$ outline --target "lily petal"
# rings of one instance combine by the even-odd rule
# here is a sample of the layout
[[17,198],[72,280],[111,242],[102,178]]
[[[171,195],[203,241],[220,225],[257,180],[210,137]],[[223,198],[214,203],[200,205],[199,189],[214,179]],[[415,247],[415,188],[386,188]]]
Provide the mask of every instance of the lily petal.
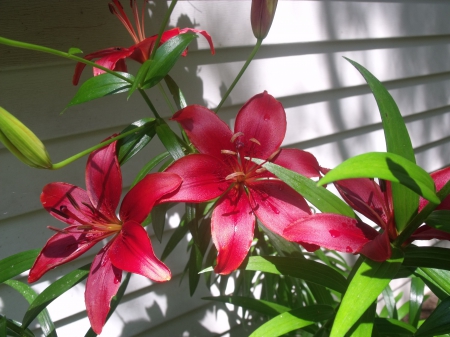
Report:
[[330,249],[348,253],[358,253],[365,244],[375,238],[379,233],[371,227],[356,220],[342,215],[327,213],[320,213],[304,217],[295,222],[284,230],[283,237],[293,242],[313,244]]
[[237,269],[246,257],[252,242],[254,234],[255,218],[247,198],[243,189],[237,190],[233,187],[218,203],[213,212],[211,222],[211,232],[213,242],[218,251],[217,264],[213,271],[219,274],[228,274]]
[[122,188],[122,178],[119,164],[117,159],[116,150],[116,141],[107,146],[95,151],[91,153],[88,159],[86,169],[86,182],[87,192],[94,208],[113,222],[116,223],[117,219],[115,212],[120,200]]
[[174,114],[172,120],[178,121],[195,147],[199,150],[200,153],[210,155],[219,159],[223,160],[223,155],[220,150],[235,150],[234,143],[233,145],[230,141],[233,135],[228,125],[224,122],[213,112],[205,107],[198,105],[191,105]]
[[161,199],[158,203],[165,202],[202,202],[211,200],[217,198],[226,191],[230,184],[224,179],[231,173],[229,168],[221,161],[212,156],[200,154],[192,154],[181,158],[168,167],[165,172],[174,173],[180,176],[183,181],[178,190]]
[[282,149],[272,162],[279,165],[310,178],[315,177],[321,177],[320,173],[321,169],[316,158],[309,152],[297,149]]
[[120,211],[120,217],[123,222],[126,222],[132,220],[141,223],[148,216],[156,201],[165,195],[176,190],[182,184],[182,179],[178,175],[171,173],[163,172],[159,173],[149,174],[146,176],[127,193],[122,203]]
[[[243,142],[245,156],[255,158],[266,159],[270,157],[274,152],[278,150],[285,136],[287,124],[285,111],[280,102],[265,91],[262,93],[254,96],[243,106],[236,117],[235,128],[235,133],[242,132],[243,136],[239,139]],[[256,139],[261,145],[251,141],[251,139]]]
[[[184,28],[180,30],[180,34],[183,34],[187,32],[191,32],[200,34],[205,37],[208,42],[210,47],[211,53],[213,56],[215,53],[215,51],[211,36],[205,31],[203,30],[199,30],[191,28]],[[186,50],[183,55],[184,57],[186,54]]]
[[[436,186],[436,190],[439,191],[450,179],[450,166],[439,170],[438,170],[430,174],[435,183]],[[450,210],[450,196],[447,196],[436,209],[437,210]],[[420,197],[419,211],[421,211],[428,203],[428,202],[425,198]]]
[[275,180],[262,180],[252,183],[249,187],[250,197],[252,201],[251,205],[258,219],[269,229],[279,235],[283,236],[284,229],[292,223],[299,219],[311,214],[310,208],[303,197],[283,182]]
[[385,231],[381,234],[380,234],[372,240],[365,244],[359,252],[372,260],[380,262],[387,260],[391,257],[391,248],[389,236],[387,231]]
[[[48,271],[60,265],[70,262],[84,253],[105,237],[102,233],[95,236],[90,233],[79,231],[81,232],[69,233],[57,233],[50,238],[38,256],[31,269],[28,278],[28,282],[31,283],[37,281]],[[66,230],[72,229],[70,226]]]
[[85,293],[85,300],[87,312],[90,322],[92,328],[96,334],[100,334],[105,323],[110,307],[110,303],[113,296],[115,296],[120,286],[122,275],[122,271],[114,266],[110,260],[108,252],[108,244],[97,254],[91,266],[89,275],[87,281]]
[[439,230],[431,227],[427,225],[424,225],[420,227],[413,233],[409,239],[409,243],[410,242],[417,240],[430,240],[434,239],[445,240],[450,240],[450,233]]
[[146,231],[139,223],[132,221],[127,221],[122,227],[121,231],[111,244],[109,254],[112,264],[118,268],[126,271],[139,274],[157,282],[162,282],[170,280],[171,273],[167,266],[158,259],[154,254],[150,240]]

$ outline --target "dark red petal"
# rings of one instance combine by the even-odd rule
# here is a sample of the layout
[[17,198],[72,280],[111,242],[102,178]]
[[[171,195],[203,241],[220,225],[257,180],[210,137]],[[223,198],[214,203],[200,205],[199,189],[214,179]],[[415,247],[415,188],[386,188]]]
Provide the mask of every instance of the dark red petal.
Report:
[[221,161],[211,156],[200,154],[190,154],[176,161],[166,169],[166,172],[178,174],[182,179],[183,182],[178,190],[161,199],[158,203],[163,202],[202,202],[211,200],[217,198],[226,191],[230,184],[225,179],[232,171]]
[[120,200],[122,188],[122,177],[116,153],[116,141],[107,146],[93,152],[89,156],[86,168],[86,182],[87,192],[93,206],[103,215],[110,219],[113,223],[117,223],[117,219],[115,212]]
[[321,213],[304,217],[295,222],[284,230],[283,237],[288,240],[300,243],[304,243],[313,244],[330,249],[348,253],[358,253],[365,244],[377,236],[378,232],[371,227],[356,220],[348,217],[336,214]]
[[120,217],[123,222],[131,220],[141,223],[148,216],[156,201],[167,194],[176,190],[182,184],[182,179],[177,174],[163,172],[163,173],[148,174],[126,194],[122,203],[120,211]]
[[151,243],[146,231],[139,223],[132,221],[128,221],[122,226],[122,230],[112,243],[109,250],[109,254],[112,264],[118,268],[126,271],[139,274],[157,282],[162,282],[170,280],[171,273],[167,266],[156,257],[153,251]]
[[351,207],[379,225],[380,227],[385,228],[389,220],[390,216],[385,213],[385,209],[387,208],[384,198],[384,194],[381,190],[379,185],[371,179],[367,178],[358,178],[356,179],[351,179],[341,180],[334,183],[338,191],[344,199]]
[[364,255],[370,259],[381,262],[386,260],[390,258],[391,254],[391,249],[389,237],[387,231],[384,231],[382,234],[378,235],[372,240],[365,244],[359,252]]
[[423,225],[416,230],[410,238],[409,242],[411,242],[417,240],[430,240],[434,239],[445,240],[450,240],[450,233],[445,232],[431,227],[427,225]]
[[[28,279],[29,283],[34,282],[41,278],[46,272],[58,266],[71,261],[78,257],[84,253],[105,237],[103,233],[94,236],[90,233],[82,232],[78,233],[58,233],[54,235],[49,239],[37,258],[33,266],[30,271]],[[73,228],[69,227],[66,229],[69,230]]]
[[309,152],[297,149],[282,149],[272,162],[278,165],[282,166],[305,176],[309,178],[316,177],[320,177],[320,172],[321,170],[316,158]]
[[238,190],[233,187],[218,203],[213,212],[211,222],[211,232],[213,242],[218,251],[217,265],[213,270],[219,274],[229,274],[238,268],[246,257],[252,242],[254,233],[255,219],[247,197],[242,189]]
[[204,36],[208,42],[211,50],[211,54],[214,55],[215,53],[215,51],[211,36],[207,32],[203,30],[199,30],[190,28],[185,28],[180,30],[180,34],[186,33],[187,32],[191,32],[200,34]]
[[[436,189],[436,191],[439,191],[450,179],[450,166],[443,169],[434,172],[430,174],[435,183]],[[442,202],[436,209],[437,210],[441,209],[442,210],[450,210],[450,196],[447,196]],[[429,202],[421,197],[420,198],[419,211],[421,211],[428,203]]]
[[[134,47],[129,48],[123,48],[115,52],[101,58],[95,62],[97,64],[111,70],[123,71],[124,69],[126,72],[126,67],[124,61],[124,59],[130,55],[134,51]],[[93,72],[94,76],[98,76],[106,72],[98,68],[94,67]]]
[[[89,61],[97,58],[101,58],[106,57],[112,54],[116,54],[120,53],[124,50],[128,50],[124,48],[111,47],[113,48],[109,48],[92,53],[85,56],[84,59],[89,60]],[[86,65],[86,64],[78,62],[76,66],[72,82],[73,82],[74,85],[77,85],[79,81],[80,76]],[[98,68],[94,68],[94,75],[95,73],[95,69],[97,69]]]
[[234,145],[230,142],[232,137],[232,133],[227,124],[220,119],[216,114],[205,107],[198,105],[191,105],[177,112],[172,118],[182,126],[194,146],[203,154],[207,154],[220,159],[224,158],[220,150],[235,150]]
[[311,214],[310,209],[303,197],[283,182],[275,180],[263,180],[255,182],[248,186],[250,194],[252,200],[251,205],[258,219],[269,229],[281,236],[285,228],[292,223],[297,220]]
[[[235,132],[242,132],[244,135],[238,139],[244,144],[244,150],[245,156],[249,157],[265,159],[269,158],[280,146],[285,136],[286,130],[286,115],[284,109],[279,101],[266,92],[256,95],[252,98],[242,107],[237,116],[235,126]],[[252,138],[257,140],[262,145],[258,145],[251,141]]]
[[93,222],[103,222],[88,206],[91,206],[91,202],[86,191],[76,186],[65,183],[57,182],[55,183],[50,183],[44,187],[40,197],[41,202],[44,208],[53,216],[59,220],[70,225],[81,225]]
[[105,246],[96,256],[91,266],[90,272],[87,280],[85,294],[85,300],[87,312],[90,322],[92,328],[96,334],[100,334],[105,323],[110,307],[110,302],[113,296],[115,296],[119,288],[122,276],[122,271],[114,266],[111,262],[109,257],[108,246]]

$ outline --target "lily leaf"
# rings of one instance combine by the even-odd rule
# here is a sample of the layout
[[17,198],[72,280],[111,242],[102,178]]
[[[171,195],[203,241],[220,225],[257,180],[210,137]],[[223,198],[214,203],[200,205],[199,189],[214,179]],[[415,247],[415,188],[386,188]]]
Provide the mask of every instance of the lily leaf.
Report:
[[125,163],[141,150],[149,143],[156,133],[155,128],[156,124],[154,118],[146,118],[135,122],[130,125],[120,132],[124,133],[132,130],[136,128],[144,126],[142,129],[140,129],[133,134],[119,140],[117,144],[118,153],[118,157],[120,165],[122,165]]
[[185,215],[184,215],[178,226],[173,233],[168,242],[161,256],[161,260],[164,261],[167,257],[185,236],[189,230],[189,227],[186,222],[186,218]]
[[165,204],[161,204],[156,206],[151,210],[152,226],[152,227],[157,238],[159,242],[161,242],[164,231],[167,210],[172,206],[166,202]]
[[117,73],[121,75],[130,81],[120,78],[108,73],[106,73],[90,78],[81,85],[76,94],[68,104],[65,109],[72,106],[90,101],[99,98],[128,91],[131,87],[132,80],[134,82],[134,77],[130,74],[122,72]]
[[418,247],[411,245],[405,249],[405,256],[403,264],[404,266],[413,267],[420,267],[442,269],[446,270],[450,270],[450,249],[439,247]]
[[375,318],[374,325],[374,335],[381,337],[410,337],[415,336],[414,333],[417,330],[409,324],[394,319],[384,318]]
[[49,286],[31,302],[29,307],[23,318],[23,326],[27,328],[34,318],[40,313],[54,300],[68,290],[86,278],[88,275],[90,267],[90,264],[88,264],[71,272],[54,282]]
[[425,221],[427,225],[428,225],[436,229],[450,233],[450,210],[439,210],[432,212]]
[[81,54],[84,52],[80,49],[75,47],[70,47],[72,48],[69,48],[68,54],[72,55],[77,54]]
[[176,160],[184,156],[183,148],[181,146],[175,134],[164,120],[158,118],[156,128],[156,132],[159,138],[163,144],[174,160]]
[[[409,134],[402,116],[393,98],[377,78],[361,65],[354,61],[347,59],[362,75],[368,84],[376,100],[382,121],[385,136],[387,152],[399,155],[413,163],[416,163],[413,149]],[[401,185],[393,185],[392,188],[393,201],[395,210],[395,217],[397,230],[401,232],[408,222],[416,213],[419,203],[418,197],[411,191]]]
[[[354,218],[355,218],[355,213],[349,206],[338,197],[331,192],[322,187],[318,187],[314,181],[288,169],[272,163],[268,162],[263,165],[267,170],[275,175],[291,187],[322,212],[325,213],[333,213],[340,214]],[[263,164],[263,161],[259,159],[253,159],[253,161],[259,164]]]
[[344,336],[372,304],[377,298],[379,294],[383,291],[400,268],[403,260],[400,251],[394,249],[392,258],[383,262],[377,262],[367,259],[364,260],[356,271],[344,295],[334,321],[330,337]]
[[238,306],[243,307],[244,309],[256,311],[256,312],[270,316],[275,316],[288,311],[292,309],[291,308],[277,304],[277,303],[247,297],[241,296],[219,296],[215,297],[203,297],[202,299],[206,300],[210,300],[219,301],[225,303],[229,303]]
[[0,336],[25,337],[35,337],[35,335],[28,329],[24,329],[22,328],[20,323],[14,320],[8,318],[0,314]]
[[436,204],[440,204],[440,199],[436,196],[434,182],[429,174],[420,167],[398,155],[390,153],[378,152],[372,152],[353,157],[345,161],[329,172],[318,182],[319,186],[339,180],[355,178],[379,178],[393,182],[402,184],[426,199]]
[[186,107],[187,105],[185,98],[181,90],[174,80],[168,75],[167,74],[164,78],[166,84],[174,100],[178,110],[180,110]]
[[[4,282],[4,283],[15,289],[17,291],[31,304],[37,296],[37,294],[31,287],[24,283],[16,280],[8,280]],[[47,309],[44,309],[37,317],[43,333],[47,337],[57,337],[55,327],[48,313]]]
[[170,156],[169,152],[165,152],[153,158],[146,164],[144,166],[139,172],[136,177],[131,186],[132,187],[138,183],[141,180],[155,167],[164,160]]
[[450,332],[450,296],[449,298],[444,299],[431,314],[423,323],[417,331],[414,337],[431,337],[440,335],[445,334]]
[[409,305],[409,322],[412,326],[417,327],[419,322],[422,305],[424,298],[424,290],[425,284],[421,279],[417,277],[413,277],[411,280],[411,289]]
[[358,320],[356,324],[353,326],[348,335],[348,337],[371,337],[374,325],[374,321],[376,312],[376,303],[374,302]]
[[298,278],[327,287],[340,293],[345,293],[347,281],[342,275],[330,267],[320,263],[310,260],[295,258],[284,257],[264,256],[251,256],[246,265],[241,267],[246,270],[267,272],[268,273],[283,275],[287,275]]
[[0,260],[0,270],[2,271],[0,274],[0,283],[12,278],[31,268],[39,253],[41,249],[34,249],[15,254],[8,257],[4,259]]
[[288,332],[302,328],[312,324],[326,320],[332,317],[334,313],[334,309],[330,306],[324,305],[313,305],[304,307],[285,312],[273,318],[261,326],[250,335],[250,337],[276,336],[280,336]]

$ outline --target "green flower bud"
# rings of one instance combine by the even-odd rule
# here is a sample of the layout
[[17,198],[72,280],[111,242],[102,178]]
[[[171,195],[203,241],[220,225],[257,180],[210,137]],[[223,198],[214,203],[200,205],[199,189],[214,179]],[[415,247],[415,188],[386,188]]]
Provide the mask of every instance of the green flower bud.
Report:
[[52,164],[49,156],[43,144],[35,134],[16,118],[0,106],[0,140],[11,153],[24,163],[32,167],[39,168],[51,168]]
[[267,35],[270,29],[275,13],[278,1],[279,0],[252,0],[251,13],[251,23],[254,35],[258,39],[264,39]]

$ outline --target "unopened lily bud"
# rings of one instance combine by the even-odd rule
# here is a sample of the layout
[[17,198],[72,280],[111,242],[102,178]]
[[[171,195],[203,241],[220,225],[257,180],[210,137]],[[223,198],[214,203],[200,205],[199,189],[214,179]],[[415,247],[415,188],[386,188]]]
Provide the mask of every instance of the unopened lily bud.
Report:
[[35,134],[16,118],[11,114],[1,107],[0,108],[0,142],[2,142],[8,150],[24,163],[32,167],[39,168],[51,168],[52,164],[49,156],[43,144]]
[[267,35],[270,29],[275,13],[278,1],[279,0],[252,0],[251,13],[251,23],[254,35],[258,39],[264,39]]

